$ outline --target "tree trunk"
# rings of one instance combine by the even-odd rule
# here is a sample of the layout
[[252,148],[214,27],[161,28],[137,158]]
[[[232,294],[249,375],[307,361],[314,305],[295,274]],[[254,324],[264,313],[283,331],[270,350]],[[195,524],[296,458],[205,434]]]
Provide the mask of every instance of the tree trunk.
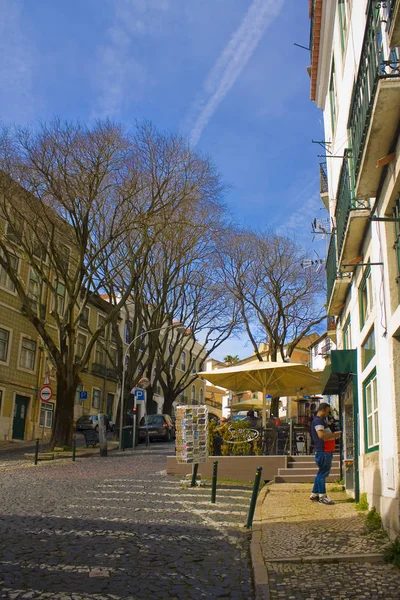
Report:
[[163,413],[166,414],[171,415],[172,407],[173,401],[174,403],[175,397],[170,393],[166,393],[168,394],[164,394]]
[[53,425],[52,434],[50,441],[50,449],[54,449],[54,447],[72,446],[73,422],[73,415],[74,401],[77,384],[68,385],[67,379],[64,377],[57,374],[57,407],[55,413],[55,420]]

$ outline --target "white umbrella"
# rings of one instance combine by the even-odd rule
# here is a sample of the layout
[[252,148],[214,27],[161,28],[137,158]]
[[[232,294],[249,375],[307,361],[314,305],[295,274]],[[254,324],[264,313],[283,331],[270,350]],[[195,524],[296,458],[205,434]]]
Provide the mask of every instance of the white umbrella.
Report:
[[233,391],[258,390],[263,392],[263,426],[266,426],[266,394],[273,396],[296,396],[311,395],[321,393],[321,371],[313,371],[305,365],[298,363],[286,363],[253,361],[244,364],[198,373],[198,375],[206,379],[212,383]]

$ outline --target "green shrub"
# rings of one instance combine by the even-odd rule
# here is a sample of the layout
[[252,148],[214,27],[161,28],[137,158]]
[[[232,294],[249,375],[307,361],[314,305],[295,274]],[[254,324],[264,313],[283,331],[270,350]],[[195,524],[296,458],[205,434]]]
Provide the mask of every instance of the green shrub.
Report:
[[367,495],[366,493],[362,493],[359,501],[355,506],[356,510],[361,511],[367,511],[369,507],[367,499]]
[[384,559],[386,563],[391,563],[400,569],[400,539],[398,539],[393,542],[385,549],[384,554]]
[[377,531],[382,530],[382,522],[380,514],[377,512],[375,507],[372,507],[370,511],[367,513],[366,520],[366,529],[367,533],[369,533]]

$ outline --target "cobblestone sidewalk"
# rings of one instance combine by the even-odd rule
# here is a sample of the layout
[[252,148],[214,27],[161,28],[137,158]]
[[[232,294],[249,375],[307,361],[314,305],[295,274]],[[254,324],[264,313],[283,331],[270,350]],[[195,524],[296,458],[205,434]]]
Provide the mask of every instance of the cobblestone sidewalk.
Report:
[[[261,547],[268,574],[270,596],[271,600],[285,599],[292,600],[323,600],[368,599],[400,600],[400,571],[390,565],[373,564],[377,554],[381,553],[388,540],[381,535],[364,534],[365,515],[358,513],[344,491],[329,491],[339,486],[328,485],[328,493],[337,504],[329,506],[309,501],[310,484],[271,484],[261,509]],[[337,557],[346,557],[342,562],[335,561]]]

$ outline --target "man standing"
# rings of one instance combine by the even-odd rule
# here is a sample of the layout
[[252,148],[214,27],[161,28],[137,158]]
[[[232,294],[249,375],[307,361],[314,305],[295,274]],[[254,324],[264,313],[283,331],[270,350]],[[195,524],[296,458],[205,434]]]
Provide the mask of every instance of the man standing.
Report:
[[330,505],[335,503],[327,497],[326,492],[326,479],[329,475],[332,464],[332,460],[335,447],[335,440],[341,436],[341,431],[332,432],[328,426],[326,420],[330,412],[330,404],[323,402],[319,406],[317,413],[312,422],[311,433],[314,444],[315,457],[315,461],[319,469],[315,479],[313,489],[310,498],[311,501],[319,501],[320,503]]

